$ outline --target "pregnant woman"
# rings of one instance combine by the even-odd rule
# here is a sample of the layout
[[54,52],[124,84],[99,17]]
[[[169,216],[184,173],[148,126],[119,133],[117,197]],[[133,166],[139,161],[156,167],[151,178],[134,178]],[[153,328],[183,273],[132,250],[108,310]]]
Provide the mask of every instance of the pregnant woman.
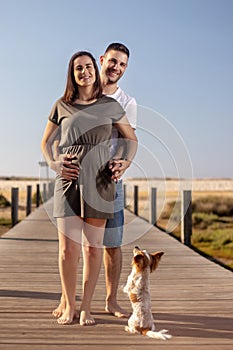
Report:
[[[76,292],[77,268],[82,248],[84,264],[83,273],[83,295],[80,310],[80,325],[91,325],[96,322],[91,315],[91,301],[99,275],[102,259],[102,244],[106,220],[113,217],[115,192],[114,174],[109,171],[111,138],[113,125],[117,127],[122,137],[121,146],[114,157],[116,159],[123,157],[132,161],[137,149],[137,139],[120,104],[115,100],[102,94],[99,72],[95,59],[89,52],[79,51],[72,56],[69,63],[66,88],[63,96],[57,100],[52,109],[45,129],[41,144],[42,152],[49,166],[57,173],[56,177],[54,195],[54,216],[57,221],[59,244],[59,268],[63,294],[65,298],[65,308],[61,315],[57,315],[59,324],[71,324],[77,315],[76,308]],[[54,139],[59,139],[59,161],[53,154]]]

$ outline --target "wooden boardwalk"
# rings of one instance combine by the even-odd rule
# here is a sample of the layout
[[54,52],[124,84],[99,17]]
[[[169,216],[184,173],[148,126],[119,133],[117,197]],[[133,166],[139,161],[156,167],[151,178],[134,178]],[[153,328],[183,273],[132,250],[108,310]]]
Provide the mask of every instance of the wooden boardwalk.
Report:
[[[81,327],[78,323],[68,326],[60,326],[51,315],[52,309],[56,307],[60,296],[60,286],[57,262],[58,245],[56,232],[56,228],[49,218],[52,202],[47,202],[46,207],[42,206],[36,210],[23,221],[12,229],[0,239],[0,349],[9,350],[49,350],[98,349],[123,350],[127,349],[192,350],[229,350],[233,348],[233,273],[207,260],[164,233],[128,212],[126,214],[125,243],[123,247],[123,255],[124,259],[121,283],[124,283],[131,268],[132,249],[136,244],[150,251],[161,250],[165,252],[158,270],[151,277],[151,293],[153,309],[157,330],[164,328],[169,330],[173,337],[170,341],[156,340],[141,336],[128,334],[124,330],[127,320],[123,319],[118,319],[104,312],[105,288],[103,267],[93,300],[93,311],[97,324],[92,327]],[[126,295],[119,291],[118,298],[122,307],[130,310],[130,304]],[[80,305],[81,285],[81,272],[78,279],[77,298],[77,305]]]

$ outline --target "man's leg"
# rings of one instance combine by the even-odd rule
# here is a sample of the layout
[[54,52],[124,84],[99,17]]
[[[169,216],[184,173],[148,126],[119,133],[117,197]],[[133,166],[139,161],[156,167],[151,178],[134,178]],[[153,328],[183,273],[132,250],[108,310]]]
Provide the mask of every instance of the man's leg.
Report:
[[119,284],[122,265],[122,253],[121,249],[123,230],[124,217],[124,213],[123,209],[114,214],[114,218],[107,220],[104,239],[103,243],[105,247],[104,250],[104,263],[105,267],[106,289],[106,303],[105,310],[111,313],[117,317],[129,317],[130,314],[124,310],[118,305],[117,300],[117,293]]
[[[105,248],[104,251],[105,277],[106,275],[106,303],[105,310],[111,313],[117,317],[129,317],[130,313],[122,309],[117,302],[117,292],[119,284],[121,270],[122,262],[122,252],[120,246],[115,248]],[[117,265],[116,263],[117,260]]]

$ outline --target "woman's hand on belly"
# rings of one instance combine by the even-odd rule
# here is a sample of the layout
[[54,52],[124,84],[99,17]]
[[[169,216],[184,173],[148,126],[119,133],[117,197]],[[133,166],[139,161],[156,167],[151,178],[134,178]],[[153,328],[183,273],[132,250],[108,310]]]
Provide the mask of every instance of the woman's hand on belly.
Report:
[[55,161],[51,162],[50,166],[52,170],[53,170],[59,175],[63,178],[70,181],[75,180],[78,178],[79,174],[79,167],[71,162],[73,160],[75,156],[67,154],[66,154],[58,156],[61,158],[57,161]]

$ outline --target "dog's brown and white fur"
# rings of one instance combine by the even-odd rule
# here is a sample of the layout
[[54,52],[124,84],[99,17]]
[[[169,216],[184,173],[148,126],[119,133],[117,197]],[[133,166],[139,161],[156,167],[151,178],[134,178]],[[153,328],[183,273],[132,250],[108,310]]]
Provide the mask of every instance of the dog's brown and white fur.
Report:
[[152,313],[151,308],[149,277],[150,273],[154,271],[157,267],[161,257],[165,253],[161,252],[157,252],[150,254],[145,250],[135,247],[133,251],[134,256],[132,263],[132,271],[128,277],[127,282],[123,289],[124,292],[128,294],[133,310],[133,312],[128,321],[128,326],[125,327],[125,330],[132,333],[140,333],[148,336],[154,338],[165,340],[171,338],[171,335],[167,333],[167,330],[163,330],[156,332]]

